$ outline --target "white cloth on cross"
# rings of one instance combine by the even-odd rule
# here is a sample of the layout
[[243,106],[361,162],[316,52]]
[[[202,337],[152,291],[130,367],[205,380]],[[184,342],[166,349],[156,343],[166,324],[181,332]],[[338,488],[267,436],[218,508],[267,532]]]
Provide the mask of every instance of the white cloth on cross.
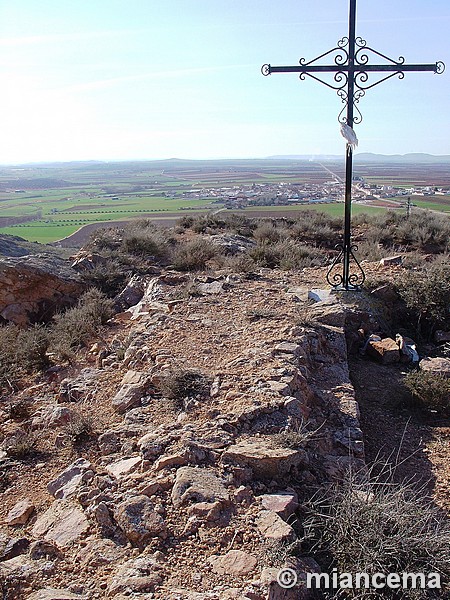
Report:
[[341,134],[346,140],[348,145],[352,147],[352,149],[355,149],[358,145],[358,140],[356,135],[354,131],[350,126],[345,123],[342,123],[340,129]]

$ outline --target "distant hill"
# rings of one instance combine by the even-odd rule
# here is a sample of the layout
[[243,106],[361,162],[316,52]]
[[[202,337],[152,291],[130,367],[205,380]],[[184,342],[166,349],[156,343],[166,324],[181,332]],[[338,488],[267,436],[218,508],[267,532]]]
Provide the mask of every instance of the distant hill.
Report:
[[[423,153],[410,153],[402,155],[388,155],[372,153],[359,153],[354,155],[354,162],[361,162],[384,163],[405,163],[409,164],[414,163],[450,163],[450,155],[434,155]],[[312,161],[339,160],[343,160],[344,155],[276,155],[267,157],[267,160],[308,160]]]

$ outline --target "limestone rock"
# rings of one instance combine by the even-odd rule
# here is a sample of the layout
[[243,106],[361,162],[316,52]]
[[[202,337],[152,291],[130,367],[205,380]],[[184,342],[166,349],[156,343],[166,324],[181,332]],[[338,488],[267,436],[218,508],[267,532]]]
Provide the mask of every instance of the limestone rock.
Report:
[[124,547],[117,544],[113,541],[109,539],[101,539],[93,538],[88,540],[86,546],[80,549],[77,556],[77,561],[83,566],[87,566],[97,568],[106,565],[108,565],[119,562],[127,556],[127,549]]
[[28,600],[84,600],[85,596],[76,595],[66,589],[46,588],[33,593],[28,597]]
[[96,369],[87,367],[81,370],[77,377],[73,378],[66,378],[61,382],[58,397],[57,396],[58,403],[65,402],[76,402],[80,400],[88,401],[92,396],[98,384],[98,379],[99,371]]
[[0,257],[0,316],[6,320],[21,326],[27,325],[31,319],[38,321],[44,318],[48,319],[58,308],[72,305],[77,301],[85,286],[77,273],[69,267],[64,260],[56,256],[48,254],[39,254],[20,257]]
[[6,518],[5,523],[10,526],[18,525],[22,525],[26,523],[30,517],[34,510],[34,504],[27,498],[26,498],[14,504],[14,506],[9,512]]
[[295,540],[296,536],[293,528],[289,525],[278,515],[276,513],[269,510],[263,510],[261,513],[257,521],[257,527],[263,537],[267,540],[279,542],[291,542]]
[[210,240],[215,246],[219,246],[224,253],[230,255],[235,255],[244,252],[256,244],[255,240],[240,235],[224,233],[210,236]]
[[117,312],[121,312],[137,304],[142,298],[144,294],[145,288],[148,282],[146,278],[135,273],[123,290],[114,298],[114,306]]
[[186,465],[187,461],[186,457],[182,454],[172,454],[174,455],[162,456],[155,462],[154,467],[156,471],[162,470],[162,469]]
[[45,540],[54,542],[59,547],[64,548],[68,546],[78,539],[89,530],[89,523],[83,512],[72,501],[64,499],[65,500],[55,500],[49,508],[43,515],[39,516],[33,528],[32,533],[35,538],[44,538]]
[[139,406],[142,397],[145,393],[146,387],[149,381],[149,375],[141,372],[130,370],[125,375],[122,380],[120,389],[112,400],[112,404],[115,410],[119,413],[123,413],[132,408]]
[[77,413],[69,408],[61,405],[53,406],[50,405],[42,410],[40,414],[33,419],[33,429],[60,427],[66,425],[72,421]]
[[281,518],[286,519],[293,514],[298,507],[298,498],[296,492],[279,492],[275,494],[265,494],[260,497],[261,503],[264,509],[277,513]]
[[108,597],[114,597],[121,592],[125,592],[135,594],[140,594],[148,592],[154,592],[157,587],[162,583],[162,578],[160,574],[161,566],[154,558],[147,556],[142,556],[136,559],[132,559],[121,565],[111,582],[108,588]]
[[439,375],[446,378],[450,378],[450,359],[439,357],[434,358],[425,358],[421,360],[419,364],[419,368],[424,371]]
[[5,561],[18,556],[25,553],[31,544],[27,538],[22,537],[20,538],[13,538],[8,541],[3,549],[0,553],[0,561]]
[[314,288],[308,291],[308,299],[312,300],[315,302],[335,302],[336,298],[329,289]]
[[222,480],[217,477],[212,469],[188,467],[182,467],[177,470],[176,480],[172,490],[172,502],[176,508],[187,502],[194,500],[197,502],[213,502],[218,501],[224,503],[229,502],[229,496]]
[[154,509],[154,505],[146,495],[137,495],[119,504],[115,512],[115,517],[116,521],[131,543],[142,549],[151,538],[155,537],[159,537],[163,539],[167,538],[167,528],[163,519]]
[[142,462],[142,458],[139,456],[134,456],[136,457],[125,458],[106,465],[106,470],[114,477],[119,479],[131,473],[136,470]]
[[367,347],[367,354],[383,364],[389,364],[398,363],[400,360],[400,352],[396,341],[391,338],[385,338],[380,341],[370,341]]
[[47,485],[48,492],[58,499],[67,498],[74,494],[81,483],[85,472],[90,469],[91,464],[87,459],[80,458],[73,463],[68,467],[54,480]]
[[231,550],[226,554],[221,556],[213,555],[207,560],[212,566],[212,570],[219,575],[230,575],[235,577],[239,577],[247,575],[253,571],[256,567],[258,562],[254,556],[240,550]]
[[249,441],[243,441],[228,448],[222,456],[224,462],[237,464],[241,466],[246,466],[251,468],[257,477],[276,479],[288,475],[292,469],[299,468],[307,462],[306,452],[302,449],[296,450],[288,448],[273,448],[268,443],[263,440],[256,439]]
[[396,255],[394,256],[382,258],[379,263],[383,266],[392,266],[401,265],[403,260],[403,259],[402,255]]

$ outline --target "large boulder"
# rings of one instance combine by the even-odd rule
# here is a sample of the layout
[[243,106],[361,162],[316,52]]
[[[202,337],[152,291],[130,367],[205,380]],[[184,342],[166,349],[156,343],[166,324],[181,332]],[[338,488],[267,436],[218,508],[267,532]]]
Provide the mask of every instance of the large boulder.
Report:
[[48,254],[39,254],[20,257],[0,257],[0,320],[14,323],[20,326],[24,326],[33,321],[49,319],[58,308],[73,305],[84,290],[85,286],[78,274],[68,266],[64,260],[56,256]]

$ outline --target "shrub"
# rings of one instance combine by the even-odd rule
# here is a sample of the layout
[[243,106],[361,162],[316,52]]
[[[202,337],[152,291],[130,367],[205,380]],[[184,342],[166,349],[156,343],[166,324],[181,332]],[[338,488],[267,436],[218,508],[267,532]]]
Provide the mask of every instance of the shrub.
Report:
[[19,329],[13,325],[8,325],[6,326],[0,327],[0,385],[5,386],[12,387],[15,380],[18,375],[19,369],[15,357],[15,352],[17,336]]
[[250,249],[248,253],[250,257],[254,262],[257,266],[268,268],[273,268],[279,265],[280,261],[280,253],[279,249],[274,245],[270,244],[266,242],[259,242],[254,248]]
[[[370,577],[376,573],[440,573],[445,581],[450,575],[450,522],[437,506],[430,504],[425,490],[419,490],[406,483],[396,484],[391,481],[384,482],[379,478],[365,477],[360,473],[349,472],[342,482],[333,486],[320,497],[312,498],[307,507],[308,515],[304,522],[305,539],[323,567],[329,570],[336,568],[338,573],[367,573]],[[364,590],[364,598],[399,598],[398,591],[386,587],[375,591]],[[421,589],[402,589],[401,598],[423,598]],[[361,589],[347,589],[348,597],[360,597]]]
[[143,220],[134,222],[124,229],[121,250],[126,253],[133,255],[144,257],[151,257],[155,259],[162,259],[166,257],[168,252],[167,243],[162,232],[155,227],[151,222]]
[[73,444],[78,444],[87,436],[93,431],[93,419],[88,415],[83,414],[76,412],[74,412],[71,418],[65,426],[65,432],[69,437]]
[[265,241],[259,242],[255,247],[249,250],[248,254],[253,261],[261,267],[272,268],[279,266],[284,269],[299,269],[324,265],[326,261],[326,255],[317,249],[304,246],[297,244],[291,240],[285,240],[272,244]]
[[284,430],[279,433],[274,434],[270,437],[272,444],[276,447],[298,449],[303,448],[309,441],[315,437],[320,428],[313,430],[308,429],[308,423],[301,419],[292,427]]
[[311,210],[301,212],[303,213],[295,220],[292,226],[291,234],[294,239],[303,242],[312,243],[316,245],[328,247],[334,247],[338,241],[337,234],[341,229],[342,225],[340,219],[330,217],[324,213]]
[[37,370],[41,370],[47,367],[49,363],[47,353],[49,342],[48,331],[43,325],[35,325],[28,329],[20,330],[17,336],[16,345],[17,343],[16,356],[16,362],[27,372],[32,372]]
[[263,222],[258,225],[254,231],[253,234],[254,239],[262,243],[266,243],[270,244],[278,242],[282,238],[282,234],[280,231],[275,225],[274,221],[269,221],[267,222]]
[[174,251],[172,255],[172,263],[175,269],[182,271],[193,271],[205,269],[207,262],[215,256],[217,252],[217,248],[208,240],[197,238],[178,246]]
[[47,350],[49,345],[48,332],[44,326],[36,325],[27,329],[20,329],[14,325],[9,325],[0,328],[0,385],[5,385],[12,387],[22,373],[28,373],[45,368],[48,364]]
[[428,211],[414,211],[408,220],[405,214],[394,211],[387,211],[373,215],[356,215],[353,220],[354,225],[363,224],[368,228],[367,235],[373,241],[380,242],[386,247],[402,245],[411,249],[422,250],[427,252],[438,253],[448,251],[450,236],[450,219],[446,216]]
[[420,330],[422,321],[426,321],[432,332],[439,323],[445,328],[450,325],[450,309],[449,305],[450,291],[450,263],[444,261],[436,260],[421,271],[404,271],[401,279],[397,284],[399,294],[416,319],[418,333]]
[[415,400],[419,401],[422,406],[426,408],[446,413],[450,411],[450,380],[440,375],[425,371],[415,371],[407,374],[404,379],[405,384]]
[[181,369],[171,373],[163,379],[160,385],[160,389],[164,397],[175,401],[180,408],[185,400],[194,399],[204,399],[209,397],[210,389],[212,384],[211,379],[201,372],[194,370],[185,370]]
[[21,459],[25,458],[34,452],[36,449],[37,436],[33,432],[21,429],[19,429],[4,440],[2,446],[6,453],[11,457]]
[[63,358],[73,359],[73,350],[87,344],[89,340],[100,332],[101,328],[113,314],[112,303],[102,292],[96,289],[91,289],[81,297],[77,306],[66,311],[66,312],[55,315],[53,324],[50,331],[51,349]]
[[9,403],[8,410],[9,418],[13,420],[26,420],[30,418],[30,409],[31,399],[27,398],[22,398]]
[[81,274],[83,280],[88,286],[97,288],[102,292],[109,297],[113,297],[119,293],[125,286],[127,281],[130,277],[131,273],[136,270],[130,262],[125,260],[123,255],[118,254],[116,255],[110,255],[103,264],[99,264],[90,270],[83,271]]

